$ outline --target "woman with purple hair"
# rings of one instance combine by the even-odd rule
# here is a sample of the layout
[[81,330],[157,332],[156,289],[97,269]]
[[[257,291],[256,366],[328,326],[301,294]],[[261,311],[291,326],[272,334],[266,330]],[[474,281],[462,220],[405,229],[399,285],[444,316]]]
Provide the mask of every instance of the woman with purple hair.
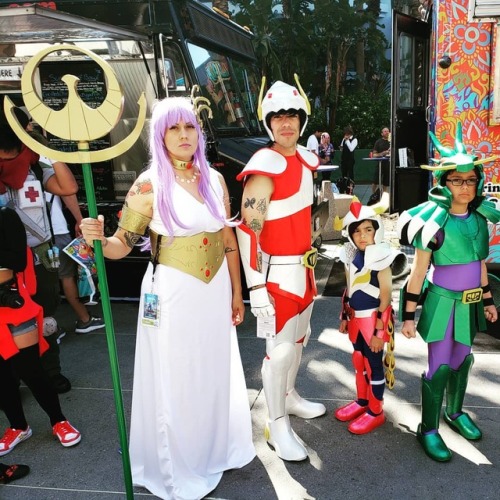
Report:
[[162,499],[196,499],[204,497],[217,486],[225,470],[243,467],[255,457],[252,440],[250,412],[235,327],[243,321],[244,311],[240,279],[239,254],[230,216],[228,192],[222,176],[209,166],[205,157],[205,140],[191,102],[185,98],[167,98],[154,105],[150,127],[150,167],[140,175],[127,195],[117,231],[110,238],[103,235],[103,217],[84,219],[80,227],[88,244],[100,239],[105,257],[116,259],[126,256],[149,228],[151,259],[142,284],[135,362],[130,439],[130,451],[133,481]]

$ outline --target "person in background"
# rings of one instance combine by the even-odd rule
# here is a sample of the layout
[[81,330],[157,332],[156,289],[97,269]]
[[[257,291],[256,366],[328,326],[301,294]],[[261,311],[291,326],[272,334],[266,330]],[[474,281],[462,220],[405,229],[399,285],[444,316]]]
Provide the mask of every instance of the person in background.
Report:
[[306,148],[310,151],[318,155],[319,153],[319,141],[321,137],[321,132],[320,130],[316,130],[308,137]]
[[[495,204],[483,197],[484,175],[482,164],[493,159],[478,160],[476,156],[468,154],[462,139],[462,127],[459,121],[454,149],[444,147],[431,132],[431,138],[442,159],[434,166],[424,167],[433,171],[437,184],[429,192],[429,201],[402,213],[398,222],[398,230],[402,245],[412,244],[416,250],[412,269],[400,301],[402,313],[402,333],[408,338],[414,338],[417,330],[428,346],[428,366],[421,379],[422,399],[422,416],[417,431],[417,438],[428,457],[440,462],[449,461],[453,455],[438,432],[444,392],[447,396],[444,419],[448,426],[467,440],[475,441],[481,439],[482,432],[469,414],[462,410],[470,371],[473,364],[472,344],[477,331],[486,331],[486,321],[496,322],[498,317],[489,284],[485,260],[489,253],[488,221],[498,224],[500,216]],[[419,302],[423,302],[421,314],[416,327],[415,312]]]
[[355,163],[354,152],[358,145],[358,140],[354,135],[353,130],[351,126],[344,127],[344,135],[340,145],[341,155],[341,161],[340,165],[342,177],[350,179],[354,181],[354,165]]
[[333,143],[330,142],[330,135],[326,132],[321,133],[321,141],[319,145],[318,155],[320,158],[320,164],[323,165],[332,163],[333,157],[335,151]]
[[68,208],[75,220],[75,236],[81,236],[81,232],[79,226],[82,219],[82,216],[76,195],[65,196],[61,197],[46,194],[49,202],[51,213],[53,231],[56,246],[59,250],[59,263],[58,272],[65,298],[77,316],[77,320],[75,326],[75,333],[80,334],[85,334],[105,327],[104,321],[99,317],[92,315],[84,304],[80,301],[77,283],[78,269],[78,264],[70,257],[66,254],[63,250],[73,239],[69,231],[66,219],[63,212],[62,203]]
[[[78,186],[72,172],[64,163],[58,162],[51,168],[42,169],[38,163],[39,155],[27,148],[16,135],[6,121],[0,121],[0,206],[8,205],[16,208],[22,219],[26,229],[28,245],[32,248],[35,255],[35,271],[37,275],[37,292],[33,299],[43,308],[45,318],[53,318],[60,301],[60,287],[56,269],[52,268],[48,255],[51,244],[50,224],[43,191],[59,195],[71,195],[77,192]],[[45,330],[46,339],[50,347],[43,356],[42,363],[58,394],[71,390],[71,383],[61,372],[59,349],[56,332],[58,327]],[[27,124],[19,122],[25,129]],[[36,176],[39,171],[40,179]],[[23,113],[27,122],[27,116]]]
[[[78,318],[75,327],[75,333],[81,334],[104,328],[104,323],[101,318],[92,316],[84,305],[80,302],[77,284],[78,266],[63,250],[73,239],[70,233],[66,219],[63,212],[62,201],[68,209],[75,220],[75,236],[82,236],[79,227],[82,217],[76,194],[64,196],[57,196],[51,193],[45,192],[45,197],[49,208],[51,236],[58,251],[58,274],[62,287],[63,294]],[[47,139],[34,131],[32,121],[21,108],[15,107],[14,112],[24,129],[43,144],[48,145]],[[58,341],[66,334],[58,327],[55,318],[45,318],[45,325],[51,324],[53,329],[57,331]],[[42,156],[39,161],[42,168],[52,168],[56,162]]]
[[[333,162],[333,158],[335,150],[333,143],[330,142],[330,135],[326,132],[322,132],[321,136],[318,153],[320,160],[320,165],[331,165]],[[330,180],[331,172],[321,172],[322,180]]]
[[165,98],[154,105],[150,129],[150,165],[133,184],[126,198],[117,230],[113,236],[105,238],[103,219],[84,218],[80,226],[86,242],[91,245],[97,240],[101,241],[105,258],[118,259],[128,255],[148,227],[153,256],[142,283],[134,372],[130,437],[130,454],[133,483],[146,488],[158,497],[172,499],[203,498],[216,487],[226,470],[243,467],[254,459],[250,410],[235,326],[243,322],[244,312],[240,275],[239,253],[230,216],[229,196],[223,177],[209,166],[205,156],[205,140],[191,101],[185,98]]
[[259,114],[271,140],[270,146],[255,153],[237,178],[244,181],[242,204],[242,224],[237,227],[237,234],[250,297],[251,310],[259,322],[270,321],[270,330],[267,335],[259,328],[257,334],[266,338],[266,353],[262,368],[262,379],[269,415],[266,427],[266,439],[281,459],[292,461],[306,460],[308,454],[304,445],[292,429],[289,416],[294,415],[306,419],[318,417],[327,412],[323,404],[303,399],[296,390],[295,385],[303,350],[311,334],[310,321],[316,289],[314,273],[317,251],[311,247],[311,206],[313,202],[313,172],[318,168],[319,160],[317,155],[297,146],[300,135],[304,131],[310,110],[308,100],[294,87],[279,81],[272,85],[259,105]]
[[27,245],[25,228],[16,211],[4,206],[0,210],[0,381],[0,406],[5,413],[10,425],[0,440],[0,456],[8,454],[21,442],[31,437],[32,431],[27,422],[23,409],[19,386],[19,379],[23,380],[39,404],[49,417],[53,433],[64,447],[70,447],[80,443],[81,433],[69,423],[62,412],[58,396],[49,378],[40,361],[40,356],[48,347],[42,332],[43,308],[34,302],[31,297],[37,286],[31,249]]
[[352,361],[355,371],[357,398],[333,412],[339,421],[350,422],[347,429],[354,434],[367,434],[386,422],[383,410],[383,399],[385,384],[383,356],[385,343],[390,341],[390,337],[393,333],[393,322],[391,302],[392,288],[392,278],[391,265],[398,253],[384,242],[384,228],[381,220],[370,207],[363,206],[359,201],[351,202],[350,210],[343,220],[343,226],[348,235],[348,240],[340,251],[340,259],[345,265],[347,287],[342,300],[341,323],[339,329],[339,333],[348,333],[353,346]]
[[[372,153],[372,158],[385,158],[389,157],[391,153],[390,134],[390,129],[387,127],[383,127],[381,131],[381,138],[377,139],[374,145]],[[380,169],[381,167],[381,177],[383,190],[387,192],[389,188],[390,180],[390,163],[388,159],[385,159],[381,161]],[[372,193],[375,193],[379,186],[379,172],[377,167],[374,172],[372,183]]]

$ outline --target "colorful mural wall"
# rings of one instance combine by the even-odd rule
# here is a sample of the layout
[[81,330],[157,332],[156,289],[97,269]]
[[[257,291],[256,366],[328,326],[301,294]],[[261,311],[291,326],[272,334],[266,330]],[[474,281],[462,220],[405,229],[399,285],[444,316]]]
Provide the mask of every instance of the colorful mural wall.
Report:
[[[499,155],[495,161],[485,165],[484,171],[486,176],[485,195],[495,196],[500,200],[500,123],[493,122],[493,83],[495,52],[495,23],[473,23],[468,21],[469,0],[434,0],[435,13],[433,30],[434,36],[433,44],[432,85],[431,91],[434,97],[434,118],[433,128],[436,135],[443,144],[453,146],[458,121],[462,122],[464,143],[479,156]],[[490,252],[489,261],[500,264],[500,225],[490,225]],[[451,65],[444,70],[437,63],[442,56],[447,54],[451,59]]]

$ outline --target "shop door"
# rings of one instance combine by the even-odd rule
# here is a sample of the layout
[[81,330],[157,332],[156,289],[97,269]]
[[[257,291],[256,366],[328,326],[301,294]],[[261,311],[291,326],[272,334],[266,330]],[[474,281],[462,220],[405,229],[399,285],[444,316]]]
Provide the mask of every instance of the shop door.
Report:
[[[426,200],[428,177],[427,171],[420,171],[419,166],[427,162],[427,148],[428,126],[426,114],[429,91],[429,50],[431,29],[429,23],[417,19],[394,11],[393,17],[392,92],[392,114],[393,120],[391,132],[391,211],[403,210],[410,207],[402,206],[405,200],[410,199],[419,203]],[[405,150],[400,153],[401,148],[406,148],[406,168],[403,172]],[[415,176],[418,181],[415,186]]]

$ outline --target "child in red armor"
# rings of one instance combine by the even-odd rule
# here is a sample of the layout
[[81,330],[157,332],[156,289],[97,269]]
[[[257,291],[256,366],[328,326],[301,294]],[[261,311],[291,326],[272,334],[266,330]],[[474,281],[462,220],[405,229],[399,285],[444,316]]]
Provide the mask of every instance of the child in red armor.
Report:
[[341,250],[340,259],[345,265],[347,285],[342,301],[341,323],[338,330],[342,333],[348,333],[354,349],[352,359],[355,372],[357,399],[338,409],[333,413],[339,421],[351,421],[347,429],[354,434],[365,434],[382,425],[385,421],[383,410],[383,398],[385,382],[383,359],[384,344],[389,341],[392,333],[392,309],[391,305],[392,279],[391,264],[399,253],[383,242],[383,227],[380,220],[372,209],[356,201],[351,204],[350,211],[343,220],[343,228],[347,230],[349,239]]

